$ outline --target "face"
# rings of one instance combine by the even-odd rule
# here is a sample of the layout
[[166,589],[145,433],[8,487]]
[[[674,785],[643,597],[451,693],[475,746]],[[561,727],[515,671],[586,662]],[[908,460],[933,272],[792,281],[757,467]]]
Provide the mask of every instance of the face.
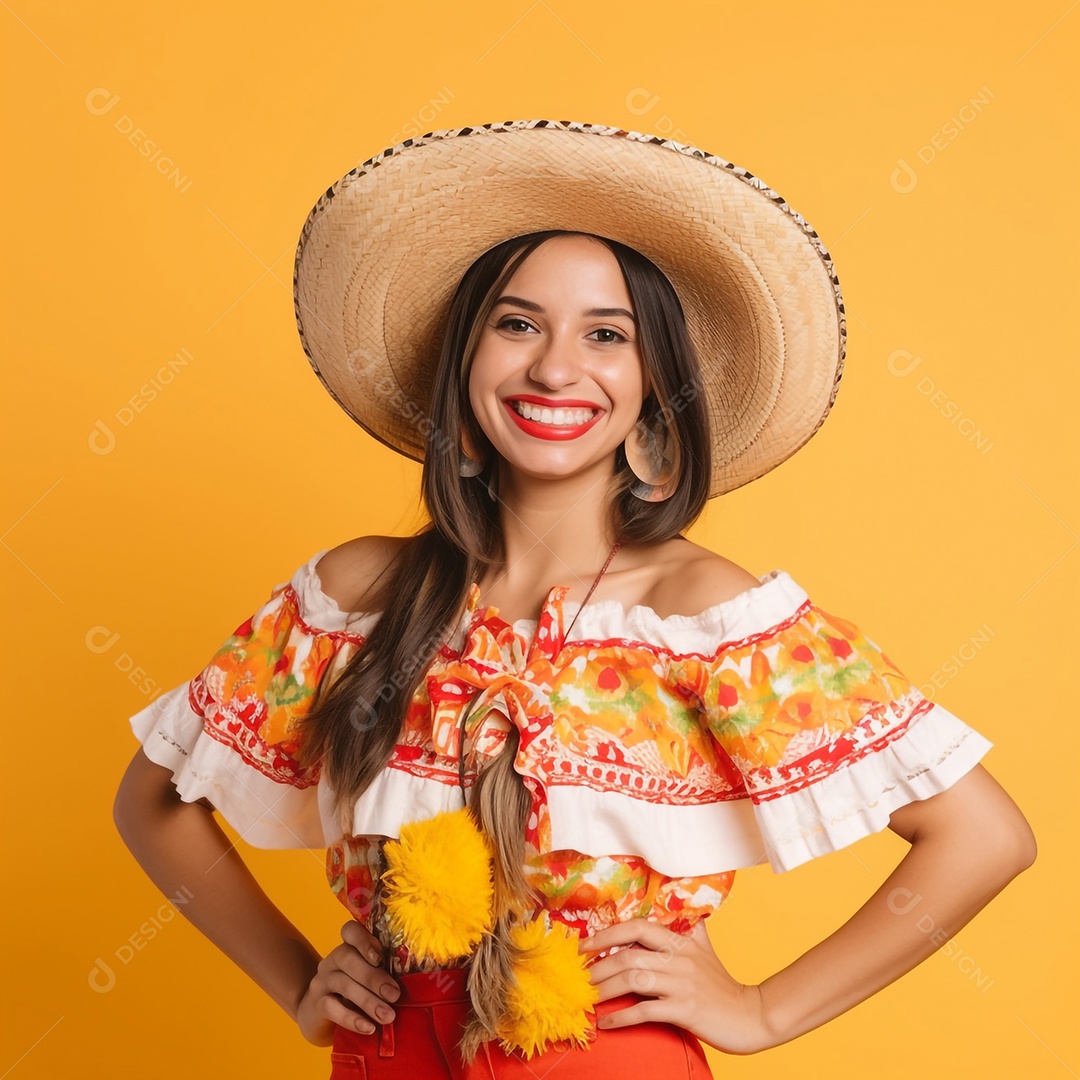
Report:
[[469,398],[479,424],[501,457],[514,469],[539,478],[554,479],[605,466],[635,424],[648,389],[631,300],[617,260],[608,246],[584,236],[571,236],[548,239],[528,256],[505,285],[481,332],[470,375]]

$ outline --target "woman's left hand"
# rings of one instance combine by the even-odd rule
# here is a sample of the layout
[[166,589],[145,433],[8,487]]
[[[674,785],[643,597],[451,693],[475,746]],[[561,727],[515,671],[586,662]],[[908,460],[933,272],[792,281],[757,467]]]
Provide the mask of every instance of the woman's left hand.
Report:
[[598,987],[600,1002],[632,992],[650,999],[610,1013],[599,1021],[600,1028],[617,1028],[644,1022],[666,1022],[678,1025],[716,1049],[733,1054],[750,1054],[771,1046],[759,986],[740,983],[730,975],[713,950],[702,919],[688,935],[680,935],[642,917],[615,924],[580,940],[581,952],[600,952],[622,944],[630,946],[594,962],[589,968],[592,982]]

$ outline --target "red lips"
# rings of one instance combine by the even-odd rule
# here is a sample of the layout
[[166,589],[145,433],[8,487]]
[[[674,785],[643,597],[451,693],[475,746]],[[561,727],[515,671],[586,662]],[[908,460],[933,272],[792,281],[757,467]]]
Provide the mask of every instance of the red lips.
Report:
[[[571,426],[547,424],[527,419],[517,412],[510,400],[504,400],[504,406],[518,427],[526,433],[535,437],[551,440],[565,440],[579,437],[591,428],[604,413],[600,410],[584,424]],[[559,402],[559,407],[597,408],[590,403]],[[522,395],[517,400],[543,405],[543,399],[537,399]],[[551,404],[544,407],[553,407]]]

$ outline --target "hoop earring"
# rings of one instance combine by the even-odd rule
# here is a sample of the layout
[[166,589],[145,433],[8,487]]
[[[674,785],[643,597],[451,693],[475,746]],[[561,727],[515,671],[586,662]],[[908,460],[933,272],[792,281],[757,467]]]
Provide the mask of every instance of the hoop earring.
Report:
[[483,468],[483,464],[469,457],[463,450],[459,450],[459,475],[463,477],[470,477],[475,476],[482,472]]
[[644,502],[661,502],[671,497],[677,488],[681,458],[677,441],[662,422],[657,422],[653,428],[642,418],[624,440],[624,451],[629,468],[637,480],[630,488],[631,494]]
[[463,477],[470,477],[478,475],[483,471],[484,463],[473,457],[471,443],[464,429],[461,434],[461,440],[459,444],[459,475]]

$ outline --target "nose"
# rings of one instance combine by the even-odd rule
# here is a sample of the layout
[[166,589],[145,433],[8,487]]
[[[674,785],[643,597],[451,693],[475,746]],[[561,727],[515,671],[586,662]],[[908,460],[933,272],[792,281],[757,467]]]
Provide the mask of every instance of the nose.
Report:
[[537,351],[529,367],[529,376],[537,383],[556,389],[579,381],[581,374],[581,359],[577,354],[572,334],[562,335],[555,332],[547,336],[539,343]]

